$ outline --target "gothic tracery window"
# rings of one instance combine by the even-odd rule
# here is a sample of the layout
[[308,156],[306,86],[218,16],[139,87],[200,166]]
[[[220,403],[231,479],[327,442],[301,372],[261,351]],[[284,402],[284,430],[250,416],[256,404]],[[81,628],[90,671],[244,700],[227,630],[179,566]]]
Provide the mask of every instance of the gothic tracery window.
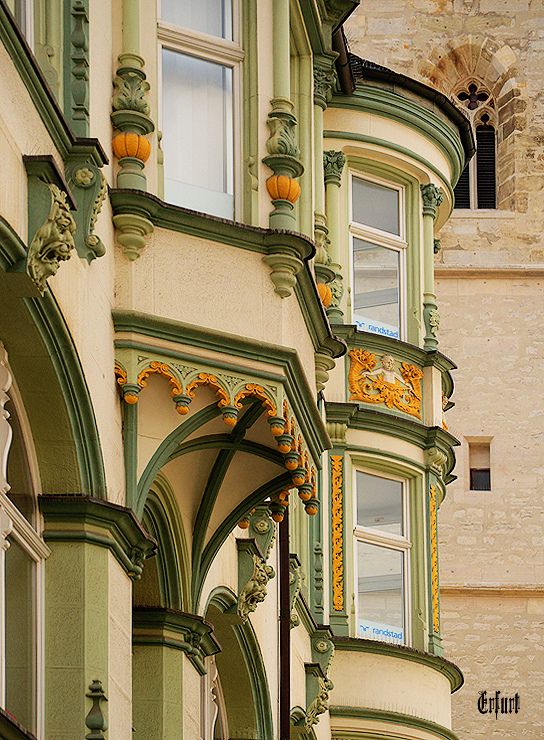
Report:
[[457,88],[455,96],[459,104],[465,111],[472,125],[476,142],[476,156],[470,161],[461,175],[455,189],[455,208],[472,209],[496,209],[496,115],[495,104],[491,92],[482,84],[472,81]]

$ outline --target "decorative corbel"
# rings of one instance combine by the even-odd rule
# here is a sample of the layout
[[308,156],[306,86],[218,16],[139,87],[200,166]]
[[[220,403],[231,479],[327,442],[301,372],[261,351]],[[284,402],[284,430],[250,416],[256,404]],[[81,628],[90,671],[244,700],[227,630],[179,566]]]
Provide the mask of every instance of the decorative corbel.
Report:
[[290,624],[291,628],[296,627],[300,621],[296,609],[296,601],[301,589],[303,578],[302,566],[298,557],[295,553],[290,553],[289,570],[289,584]]
[[265,559],[256,550],[255,543],[251,540],[238,540],[239,591],[237,609],[237,613],[242,622],[247,622],[250,614],[255,611],[259,603],[265,600],[267,593],[267,584],[275,575],[274,569],[266,563]]
[[153,225],[150,220],[140,215],[131,213],[122,213],[113,216],[113,222],[115,226],[117,239],[123,250],[124,255],[131,261],[136,260],[146,245],[146,237],[153,233]]
[[62,261],[68,260],[75,246],[74,236],[76,231],[76,223],[71,211],[75,205],[64,179],[58,170],[52,156],[24,156],[23,160],[28,176],[28,234],[29,246],[25,265],[18,265],[17,269],[26,271],[42,295],[47,287],[47,279],[56,274]]
[[335,367],[335,362],[330,355],[325,354],[321,352],[317,352],[314,354],[315,364],[315,371],[316,385],[318,393],[324,389],[329,377],[329,371]]
[[270,518],[270,511],[268,506],[264,505],[260,505],[255,507],[249,517],[249,536],[253,539],[261,557],[267,560],[269,556],[275,537],[275,527]]
[[329,694],[333,687],[332,681],[322,673],[321,667],[317,664],[306,664],[306,689],[307,697],[312,697],[308,704],[304,721],[305,728],[308,732],[312,730],[313,726],[317,724],[321,715],[328,711]]
[[441,450],[435,446],[425,450],[425,463],[429,470],[434,473],[440,480],[444,480],[447,461],[447,455]]
[[77,228],[75,239],[75,246],[79,256],[90,262],[95,258],[103,256],[106,251],[105,247],[99,236],[94,233],[96,222],[107,193],[107,182],[101,170],[92,161],[78,162],[74,161],[69,164],[66,169],[67,180],[78,206],[74,216]]

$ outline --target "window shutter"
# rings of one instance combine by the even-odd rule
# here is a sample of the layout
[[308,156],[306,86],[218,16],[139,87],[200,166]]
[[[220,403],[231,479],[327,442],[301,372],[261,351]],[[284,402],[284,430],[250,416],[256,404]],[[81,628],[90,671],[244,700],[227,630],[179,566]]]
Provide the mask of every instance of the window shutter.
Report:
[[476,128],[476,154],[477,176],[477,207],[480,208],[492,209],[496,208],[496,165],[495,142],[495,130],[493,126],[483,125]]
[[467,209],[470,208],[470,198],[469,175],[469,165],[467,164],[460,177],[454,190],[455,200],[454,208],[463,208]]

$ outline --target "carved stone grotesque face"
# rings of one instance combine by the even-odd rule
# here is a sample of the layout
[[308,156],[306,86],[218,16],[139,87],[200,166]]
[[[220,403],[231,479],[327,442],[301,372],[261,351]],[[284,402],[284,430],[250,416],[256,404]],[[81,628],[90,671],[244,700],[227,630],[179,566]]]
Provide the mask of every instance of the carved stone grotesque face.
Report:
[[394,360],[392,356],[390,355],[384,355],[381,359],[381,364],[383,368],[387,371],[393,371],[394,369]]

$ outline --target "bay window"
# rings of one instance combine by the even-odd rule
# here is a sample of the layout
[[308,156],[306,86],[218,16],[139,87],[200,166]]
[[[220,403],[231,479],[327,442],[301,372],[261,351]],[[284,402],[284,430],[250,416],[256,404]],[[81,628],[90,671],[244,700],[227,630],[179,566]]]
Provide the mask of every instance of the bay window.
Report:
[[358,637],[400,644],[409,644],[409,561],[410,547],[408,513],[408,481],[357,470],[356,474],[356,508],[354,532],[355,541],[356,605],[356,633]]
[[243,54],[237,42],[232,0],[206,0],[196,3],[191,0],[162,0],[159,24],[160,58],[159,62],[162,72],[161,111],[162,146],[164,153],[164,198],[171,203],[225,218],[233,219],[235,210],[235,152],[238,148],[236,136],[240,66]]
[[405,308],[405,258],[406,246],[403,213],[403,188],[353,175],[351,179],[351,216],[350,223],[352,262],[352,287],[353,323],[361,330],[396,338],[404,338]]

